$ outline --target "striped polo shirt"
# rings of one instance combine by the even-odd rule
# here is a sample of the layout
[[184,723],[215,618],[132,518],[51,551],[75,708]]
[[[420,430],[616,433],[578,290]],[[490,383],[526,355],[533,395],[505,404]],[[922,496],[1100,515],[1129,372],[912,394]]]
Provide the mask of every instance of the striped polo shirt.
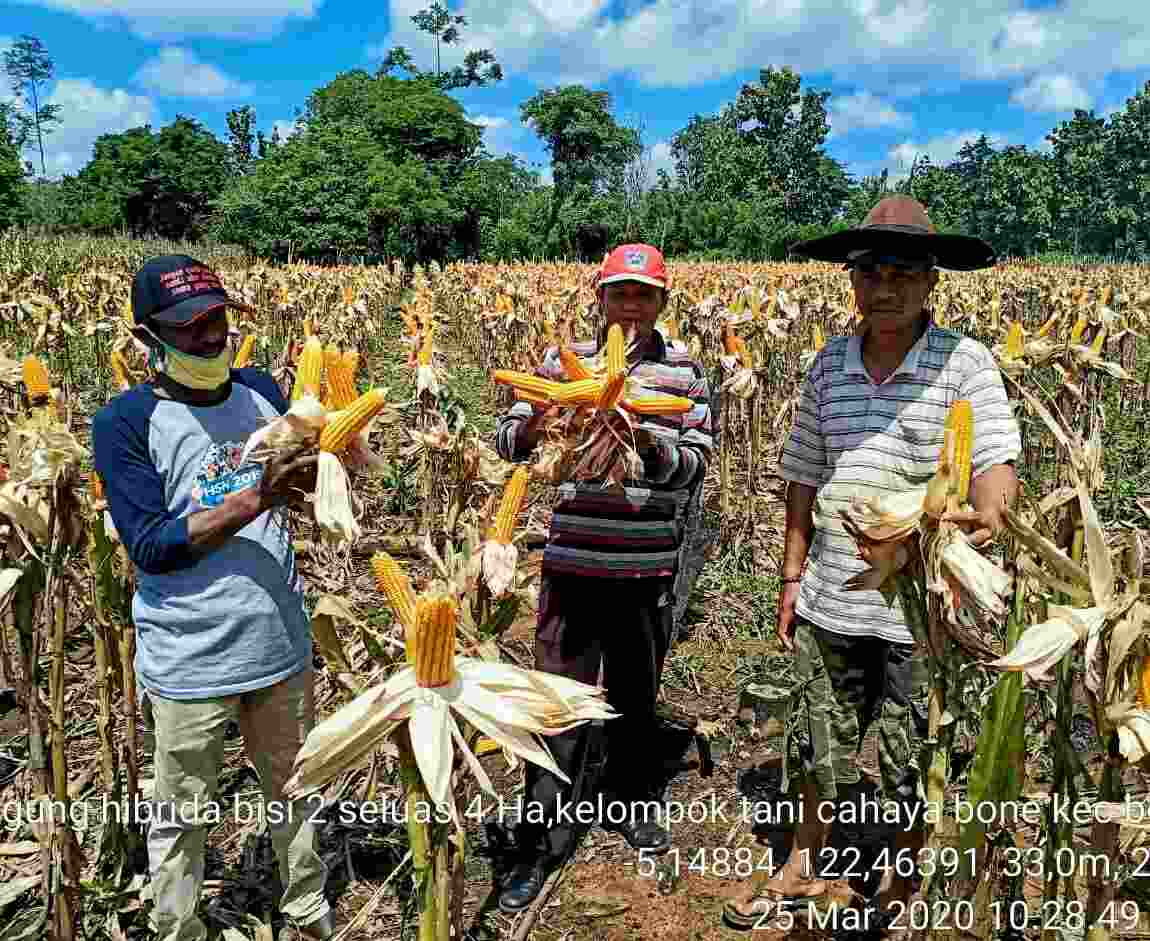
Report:
[[[687,413],[670,416],[645,416],[634,424],[655,434],[659,448],[646,479],[626,482],[625,487],[609,489],[598,483],[566,482],[559,486],[542,567],[548,573],[620,578],[673,576],[676,572],[688,501],[694,485],[702,481],[713,449],[709,384],[700,365],[693,361],[684,345],[666,340],[657,329],[642,357],[629,365],[628,375],[657,392],[690,398],[695,406]],[[529,455],[517,446],[517,430],[534,413],[530,403],[519,401],[497,422],[496,449],[505,460],[524,461]],[[537,374],[547,379],[563,381],[567,378],[556,347],[548,348]],[[595,339],[571,344],[570,348],[578,357],[591,357],[599,349]]]
[[924,484],[934,475],[943,443],[945,422],[953,400],[970,400],[975,421],[971,471],[975,477],[995,465],[1017,460],[1021,452],[1020,433],[997,366],[987,347],[960,334],[931,324],[890,378],[877,385],[863,366],[860,335],[830,339],[814,362],[804,383],[791,435],[783,450],[779,470],[783,479],[817,488],[812,540],[795,612],[826,630],[843,635],[876,637],[899,643],[913,643],[898,600],[890,608],[878,590],[847,591],[842,587],[853,575],[867,569],[838,514],[856,496],[880,495]]

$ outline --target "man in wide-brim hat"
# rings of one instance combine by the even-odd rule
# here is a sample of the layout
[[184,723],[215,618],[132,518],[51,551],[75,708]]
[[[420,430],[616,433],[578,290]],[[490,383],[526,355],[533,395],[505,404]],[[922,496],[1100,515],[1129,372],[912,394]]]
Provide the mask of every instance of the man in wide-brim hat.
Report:
[[923,770],[928,678],[923,652],[916,648],[899,605],[890,608],[878,590],[847,591],[844,584],[867,567],[838,516],[853,497],[896,492],[926,482],[935,471],[951,402],[969,399],[975,416],[970,499],[974,511],[950,515],[979,547],[1003,526],[1003,508],[1016,499],[1018,484],[1013,465],[1021,451],[1020,433],[993,356],[982,344],[932,323],[926,303],[939,277],[936,267],[971,271],[994,264],[994,251],[979,238],[937,234],[921,204],[904,196],[883,199],[858,227],[794,246],[796,252],[847,266],[862,322],[855,335],[828,340],[804,381],[794,425],[780,462],[780,473],[788,482],[784,559],[776,634],[786,650],[794,653],[798,690],[787,725],[784,772],[788,791],[804,802],[789,856],[779,871],[723,910],[733,926],[785,929],[796,902],[826,894],[831,880],[850,876],[822,850],[841,802],[862,778],[855,760],[870,721],[880,724],[879,763],[883,794],[904,814],[871,906],[879,924],[910,898],[915,885],[904,873],[918,868],[923,839]]

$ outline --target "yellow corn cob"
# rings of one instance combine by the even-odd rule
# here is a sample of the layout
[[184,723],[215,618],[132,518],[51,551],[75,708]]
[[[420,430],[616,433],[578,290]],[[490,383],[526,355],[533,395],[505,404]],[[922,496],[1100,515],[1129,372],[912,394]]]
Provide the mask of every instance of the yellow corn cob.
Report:
[[1024,339],[1022,327],[1020,321],[1013,321],[1007,334],[1006,349],[1007,356],[1014,358],[1019,358],[1023,356],[1024,352]]
[[606,370],[608,374],[614,374],[626,369],[626,354],[625,341],[622,329],[619,324],[612,324],[608,330],[606,346]]
[[353,383],[359,366],[360,355],[357,350],[351,349],[344,352],[342,359],[342,366],[349,378]]
[[573,381],[583,380],[593,378],[593,374],[572,351],[566,348],[561,348],[559,352],[559,356],[567,376],[568,380]]
[[533,405],[543,406],[545,407],[551,405],[551,400],[544,396],[540,396],[532,392],[515,387],[514,392],[517,401],[523,401]]
[[1050,334],[1056,325],[1059,318],[1059,314],[1053,314],[1040,328],[1036,333],[1037,338],[1043,338]]
[[312,326],[310,318],[304,318],[302,324],[303,333],[306,340],[312,338]]
[[527,373],[509,370],[494,370],[491,375],[492,381],[498,383],[512,386],[518,391],[531,394],[538,398],[550,401],[555,392],[560,388],[561,384]]
[[1106,327],[1102,327],[1094,339],[1091,348],[1092,352],[1097,355],[1101,355],[1103,345],[1105,341],[1107,333]]
[[324,359],[323,345],[316,336],[309,336],[300,355],[296,373],[296,379],[291,399],[295,401],[306,395],[320,396]]
[[1139,705],[1146,706],[1150,705],[1150,655],[1142,657],[1142,662],[1140,674],[1139,692],[1137,697]]
[[817,323],[812,325],[812,347],[815,352],[821,351],[825,344],[825,338],[821,326]]
[[601,410],[611,410],[617,405],[623,394],[626,381],[626,376],[624,372],[620,371],[609,377],[604,384],[601,392],[596,402],[596,407]]
[[505,485],[495,520],[488,537],[501,545],[511,544],[515,524],[526,493],[529,473],[525,466],[518,465]]
[[233,363],[233,368],[242,368],[247,366],[251,359],[252,354],[256,337],[255,334],[248,334],[243,339],[236,353]]
[[22,372],[23,380],[29,399],[33,401],[50,396],[50,380],[47,370],[38,358],[30,355],[23,360]]
[[394,558],[383,552],[377,552],[372,556],[371,565],[377,589],[385,595],[397,620],[403,627],[408,637],[414,631],[415,623],[416,599],[407,576],[400,568]]
[[358,398],[353,378],[354,374],[354,366],[348,359],[347,355],[335,351],[334,356],[329,355],[328,362],[326,399],[323,405],[330,410],[342,410],[348,408]]
[[607,380],[601,379],[590,379],[576,382],[564,383],[557,383],[551,395],[551,400],[557,404],[563,405],[596,404]]
[[967,500],[970,482],[973,438],[973,412],[970,400],[956,400],[952,405],[946,421],[945,430],[945,460],[948,465],[953,483],[955,500],[960,507]]
[[105,493],[101,477],[97,472],[93,471],[90,476],[89,481],[89,493],[93,501],[100,501],[104,499]]
[[119,350],[114,350],[111,354],[110,359],[110,363],[114,378],[120,387],[125,388],[132,386],[131,376],[123,355]]
[[727,328],[724,332],[723,336],[724,348],[725,353],[729,356],[734,356],[739,355],[744,346],[743,341]]
[[457,610],[455,603],[449,596],[440,595],[431,597],[421,597],[416,603],[416,629],[414,633],[414,653],[413,658],[417,684],[428,689],[449,684],[454,676],[454,656]]
[[501,747],[498,743],[486,736],[482,736],[476,742],[474,748],[474,753],[476,757],[483,757],[489,754],[500,751]]
[[1088,323],[1087,319],[1084,314],[1080,316],[1071,329],[1070,338],[1070,343],[1074,345],[1079,343]]
[[621,404],[623,408],[635,414],[642,415],[667,415],[680,414],[690,411],[693,407],[693,402],[688,398],[666,395],[651,395],[624,399]]
[[386,394],[383,389],[373,388],[357,398],[350,406],[336,414],[333,420],[328,421],[320,434],[319,443],[320,450],[337,454],[343,451],[351,441],[386,404]]
[[424,332],[418,360],[419,365],[424,366],[430,365],[432,361],[434,330],[434,323],[429,323],[425,328]]

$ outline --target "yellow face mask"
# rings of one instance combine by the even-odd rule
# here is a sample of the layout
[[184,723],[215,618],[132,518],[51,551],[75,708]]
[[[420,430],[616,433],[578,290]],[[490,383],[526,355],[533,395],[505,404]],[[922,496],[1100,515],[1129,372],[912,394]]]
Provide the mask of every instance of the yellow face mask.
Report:
[[209,391],[220,388],[229,379],[233,353],[229,343],[217,356],[203,357],[182,352],[157,339],[164,352],[158,352],[153,348],[151,359],[153,368],[163,373],[179,385],[198,390]]

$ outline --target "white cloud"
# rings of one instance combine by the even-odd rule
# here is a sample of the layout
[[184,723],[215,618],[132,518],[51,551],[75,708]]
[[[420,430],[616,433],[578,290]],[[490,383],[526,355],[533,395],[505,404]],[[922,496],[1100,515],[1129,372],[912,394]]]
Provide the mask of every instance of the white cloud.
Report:
[[[802,73],[853,70],[859,81],[889,98],[930,75],[931,85],[971,79],[1002,79],[1023,73],[1068,73],[1085,80],[1112,71],[1142,69],[1150,58],[1150,5],[1141,0],[1068,0],[1037,10],[1022,10],[1020,0],[847,0],[713,0],[707,3],[667,0],[624,3],[621,14],[610,0],[576,0],[566,4],[534,0],[463,0],[452,10],[468,17],[461,45],[444,53],[444,64],[454,65],[468,48],[491,48],[507,71],[550,84],[576,76],[593,83],[623,74],[646,86],[687,87],[762,67],[766,61],[791,65]],[[407,47],[421,67],[433,61],[433,40],[415,28],[409,19],[427,0],[389,0],[391,32],[377,47],[380,52],[398,44]]]
[[1029,111],[1044,112],[1057,112],[1072,111],[1076,109],[1089,110],[1093,103],[1092,97],[1078,82],[1074,77],[1064,74],[1035,76],[1031,81],[1013,93],[1010,100],[1012,104],[1018,105]]
[[104,22],[125,21],[131,31],[143,38],[157,40],[179,40],[191,35],[209,35],[248,40],[265,39],[278,34],[291,18],[310,19],[316,15],[324,0],[245,0],[241,4],[231,0],[200,0],[194,4],[175,0],[17,0],[23,3],[63,10]]
[[156,57],[143,64],[134,78],[141,86],[159,95],[206,98],[250,95],[253,89],[251,85],[234,80],[215,67],[198,59],[193,51],[173,46],[162,49]]
[[893,165],[890,169],[892,173],[907,173],[916,156],[927,155],[934,166],[942,166],[953,161],[962,147],[977,140],[984,132],[990,144],[997,147],[1005,143],[1001,135],[975,130],[957,131],[930,138],[924,144],[908,140],[894,146],[888,152],[888,157]]
[[828,120],[832,136],[840,137],[857,130],[872,130],[882,128],[905,128],[911,123],[910,116],[898,110],[893,106],[869,92],[864,91],[848,96],[831,98],[828,107]]
[[298,130],[295,119],[289,120],[277,120],[273,122],[272,128],[273,132],[278,132],[281,141],[285,141],[294,135]]
[[508,119],[504,117],[479,114],[480,115],[468,116],[467,120],[481,127],[495,130],[508,127],[510,123]]
[[55,131],[44,138],[48,175],[55,178],[64,173],[75,174],[91,159],[93,142],[102,134],[121,132],[132,128],[155,123],[157,116],[154,102],[150,97],[135,95],[123,89],[102,89],[87,79],[59,79],[55,85],[48,102],[60,106],[60,123]]

